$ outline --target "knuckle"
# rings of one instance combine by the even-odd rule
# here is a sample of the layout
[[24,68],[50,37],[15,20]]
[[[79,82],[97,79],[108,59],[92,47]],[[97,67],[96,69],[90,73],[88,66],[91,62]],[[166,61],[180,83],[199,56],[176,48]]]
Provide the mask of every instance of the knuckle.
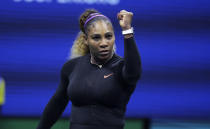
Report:
[[126,10],[122,10],[119,12],[128,12]]

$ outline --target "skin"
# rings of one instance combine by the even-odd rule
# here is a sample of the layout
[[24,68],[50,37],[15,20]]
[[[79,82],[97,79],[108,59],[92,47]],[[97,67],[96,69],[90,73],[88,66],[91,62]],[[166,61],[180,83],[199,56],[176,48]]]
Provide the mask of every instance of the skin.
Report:
[[89,27],[87,35],[87,41],[86,43],[89,47],[90,52],[91,56],[91,62],[97,64],[103,64],[108,61],[108,60],[112,58],[114,51],[113,53],[113,48],[115,40],[115,37],[113,29],[111,23],[105,22],[107,21],[100,20],[95,22]]
[[[113,51],[113,46],[115,41],[115,37],[113,29],[111,23],[107,22],[108,21],[98,20],[100,21],[96,21],[88,27],[88,31],[86,37],[86,43],[89,47],[90,52],[91,56],[91,61],[92,63],[100,65],[103,64],[112,58],[114,52]],[[132,12],[129,12],[125,10],[121,10],[117,15],[118,20],[122,30],[127,30],[131,28],[131,25],[133,14]],[[133,34],[128,34],[123,36],[125,37],[123,38],[128,38],[133,37]]]
[[[127,30],[131,28],[131,26],[133,14],[132,12],[129,12],[125,10],[121,10],[117,15],[117,19],[119,20],[119,24],[120,24],[122,30]],[[125,37],[123,38],[128,38],[133,37],[133,34],[128,34],[123,36]]]

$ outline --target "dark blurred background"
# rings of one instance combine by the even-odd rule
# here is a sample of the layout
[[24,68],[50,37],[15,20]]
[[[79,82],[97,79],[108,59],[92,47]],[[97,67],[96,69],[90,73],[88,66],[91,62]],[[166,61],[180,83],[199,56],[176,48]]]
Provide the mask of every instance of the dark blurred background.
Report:
[[[9,0],[5,1],[1,0],[0,3],[0,76],[5,82],[5,101],[0,110],[1,114],[0,125],[3,124],[0,128],[8,129],[11,124],[7,121],[19,121],[24,123],[28,120],[33,121],[31,125],[35,126],[41,115],[44,108],[58,86],[60,70],[62,66],[68,59],[72,44],[79,31],[78,19],[81,13],[88,8],[95,8],[110,18],[114,25],[116,37],[117,54],[123,57],[123,39],[116,15],[120,10],[125,9],[134,13],[133,22],[133,26],[135,30],[135,38],[141,55],[143,67],[143,74],[141,79],[138,83],[137,87],[129,102],[126,115],[128,128],[140,128],[142,124],[149,121],[151,129],[171,129],[180,128],[205,129],[210,128],[210,25],[210,0],[105,0]],[[71,102],[65,110],[61,119],[68,123],[67,119],[70,115]],[[10,128],[18,128],[16,126]]]

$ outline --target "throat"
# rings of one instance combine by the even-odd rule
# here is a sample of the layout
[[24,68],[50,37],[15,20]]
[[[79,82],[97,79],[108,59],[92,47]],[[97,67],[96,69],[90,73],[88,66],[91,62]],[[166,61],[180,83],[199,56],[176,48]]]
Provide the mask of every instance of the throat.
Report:
[[92,63],[90,64],[95,64],[96,65],[100,68],[102,68],[103,64],[105,63],[101,61],[97,61],[91,56],[90,62]]
[[113,53],[108,59],[104,60],[102,60],[95,58],[91,55],[91,59],[90,60],[91,64],[94,64],[101,68],[101,67],[109,61],[113,56]]

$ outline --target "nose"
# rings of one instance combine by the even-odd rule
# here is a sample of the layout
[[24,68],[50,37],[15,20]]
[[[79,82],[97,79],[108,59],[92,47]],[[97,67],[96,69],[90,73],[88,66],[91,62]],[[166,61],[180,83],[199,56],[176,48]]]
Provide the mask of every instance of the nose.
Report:
[[107,40],[103,39],[100,44],[101,49],[102,48],[104,48],[108,47],[108,43]]

